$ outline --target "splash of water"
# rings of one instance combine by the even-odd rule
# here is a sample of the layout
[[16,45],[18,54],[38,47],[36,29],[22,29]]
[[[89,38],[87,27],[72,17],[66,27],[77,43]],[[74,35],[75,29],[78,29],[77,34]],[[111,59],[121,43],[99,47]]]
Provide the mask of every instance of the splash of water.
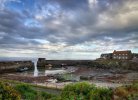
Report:
[[37,61],[34,61],[34,77],[37,77],[39,72],[37,68]]

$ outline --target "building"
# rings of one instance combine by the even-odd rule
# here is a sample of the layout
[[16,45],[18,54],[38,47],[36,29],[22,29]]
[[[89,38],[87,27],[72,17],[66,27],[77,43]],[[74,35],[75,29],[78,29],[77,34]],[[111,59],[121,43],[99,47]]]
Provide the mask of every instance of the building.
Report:
[[112,53],[104,53],[106,54],[101,54],[101,58],[106,59],[112,59]]
[[132,60],[134,58],[138,58],[138,53],[132,53],[131,50],[119,51],[114,50],[113,53],[109,53],[101,54],[101,57],[99,58],[106,59],[114,59],[127,60]]
[[45,62],[46,60],[46,58],[38,58],[38,61],[41,62]]
[[122,51],[118,51],[114,50],[113,55],[113,59],[118,59],[127,60],[131,60],[133,56],[132,55],[131,51],[130,50]]
[[133,53],[133,58],[138,58],[138,53]]
[[45,66],[47,63],[46,64],[46,59],[44,58],[38,58],[37,65],[38,68],[45,68]]

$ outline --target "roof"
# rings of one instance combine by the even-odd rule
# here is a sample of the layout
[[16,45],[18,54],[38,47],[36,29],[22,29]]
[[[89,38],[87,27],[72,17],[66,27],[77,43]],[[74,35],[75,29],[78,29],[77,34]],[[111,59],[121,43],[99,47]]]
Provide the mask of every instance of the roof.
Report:
[[114,50],[113,54],[130,54],[131,52],[131,50],[122,51],[118,51]]
[[112,55],[112,53],[102,53],[104,54],[100,54],[103,55]]

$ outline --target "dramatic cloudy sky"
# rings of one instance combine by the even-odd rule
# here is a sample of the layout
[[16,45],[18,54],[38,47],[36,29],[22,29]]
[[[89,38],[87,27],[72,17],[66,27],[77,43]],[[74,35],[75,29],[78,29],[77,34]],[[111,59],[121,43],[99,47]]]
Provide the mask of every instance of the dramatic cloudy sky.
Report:
[[45,57],[49,59],[93,59],[99,57],[101,53],[111,52],[114,50],[131,50],[134,52],[138,52],[138,0],[0,0],[0,57]]

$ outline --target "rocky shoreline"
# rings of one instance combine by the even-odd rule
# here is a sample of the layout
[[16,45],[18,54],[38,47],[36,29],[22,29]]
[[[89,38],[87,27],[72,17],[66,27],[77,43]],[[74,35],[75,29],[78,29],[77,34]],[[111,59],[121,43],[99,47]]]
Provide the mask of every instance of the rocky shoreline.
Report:
[[0,61],[0,74],[7,73],[16,72],[18,68],[22,68],[26,67],[29,69],[27,70],[32,70],[34,67],[34,63],[30,60],[26,61]]
[[[138,63],[133,61],[127,60],[98,60],[100,59],[94,60],[46,60],[43,58],[39,58],[37,62],[37,65],[38,69],[44,69],[55,68],[59,68],[69,66],[77,66],[75,67],[81,66],[85,66],[91,68],[109,69],[118,69],[131,70],[138,71]],[[0,61],[0,71],[1,75],[3,73],[12,72],[16,72],[16,70],[17,68],[26,67],[28,68],[28,70],[34,69],[34,62],[33,62],[30,60],[26,61]]]
[[78,69],[71,73],[73,76],[73,80],[66,79],[63,75],[58,75],[60,74],[54,75],[50,75],[46,76],[43,74],[42,76],[42,74],[37,77],[35,77],[33,76],[33,72],[29,72],[29,74],[22,72],[24,73],[6,73],[2,75],[1,74],[1,78],[11,80],[19,81],[28,83],[37,84],[54,83],[51,81],[48,80],[53,80],[57,79],[57,82],[53,82],[56,84],[59,83],[72,82],[77,82],[77,80],[75,81],[74,78],[74,74],[75,76],[75,77],[79,77],[80,79],[78,81],[89,81],[91,83],[100,83],[117,84],[129,84],[136,80],[138,80],[138,76],[137,78],[138,73],[134,72],[135,71],[123,70],[116,70],[102,69],[83,67],[85,66],[81,67],[78,67]]

